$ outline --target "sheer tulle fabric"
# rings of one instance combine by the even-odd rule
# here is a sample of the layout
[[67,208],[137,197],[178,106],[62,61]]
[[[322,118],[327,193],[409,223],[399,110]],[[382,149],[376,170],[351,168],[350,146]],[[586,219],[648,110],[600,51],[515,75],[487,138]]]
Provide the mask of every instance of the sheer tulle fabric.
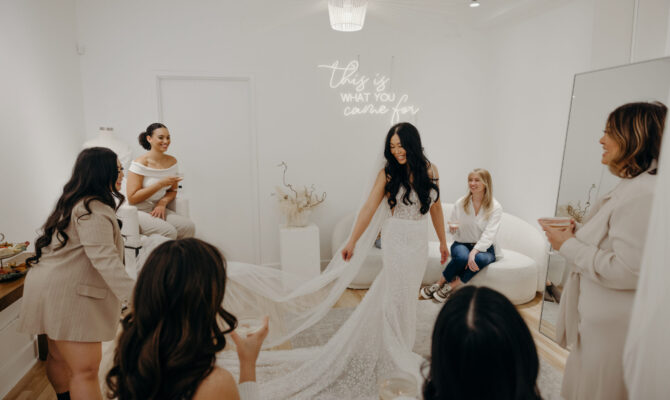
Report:
[[[291,288],[279,285],[286,277],[282,272],[247,264],[229,263],[229,280],[224,306],[235,314],[251,311],[271,314],[269,347],[279,344],[317,322],[327,313],[356,274],[373,243],[382,224],[382,243],[384,267],[359,305],[348,319],[324,346],[286,350],[262,352],[257,365],[257,374],[263,398],[284,399],[377,399],[377,379],[395,370],[403,370],[415,375],[421,383],[420,369],[423,359],[411,351],[415,338],[417,295],[427,262],[427,215],[419,214],[419,204],[416,193],[411,193],[414,205],[403,205],[400,200],[392,218],[386,202],[382,202],[369,227],[358,242],[352,260],[346,264],[336,255],[322,276]],[[234,351],[221,352],[218,364],[234,373],[238,372],[238,363]]]
[[382,224],[390,214],[388,206],[382,203],[376,211],[368,228],[357,242],[353,257],[347,263],[341,258],[339,249],[322,274],[308,281],[303,277],[272,268],[237,262],[228,262],[228,279],[223,307],[238,316],[256,316],[269,315],[271,329],[264,343],[264,348],[271,348],[283,343],[320,320],[332,307],[357,274],[369,250],[373,245]]
[[670,326],[670,313],[667,308],[670,301],[670,269],[668,263],[670,259],[670,210],[668,206],[670,202],[670,140],[665,137],[659,166],[657,183],[643,260],[624,353],[624,376],[629,398],[634,399],[647,399],[666,398],[670,392],[670,383],[665,369],[670,359],[670,348],[667,337]]

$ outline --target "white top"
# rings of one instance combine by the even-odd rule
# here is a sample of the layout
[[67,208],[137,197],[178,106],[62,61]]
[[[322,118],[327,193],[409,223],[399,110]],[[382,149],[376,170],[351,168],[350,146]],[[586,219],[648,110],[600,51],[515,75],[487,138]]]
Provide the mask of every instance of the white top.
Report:
[[[130,166],[129,171],[139,175],[143,176],[142,188],[147,187],[152,185],[164,178],[170,176],[175,176],[178,172],[178,163],[176,163],[170,167],[165,169],[156,169],[145,166],[135,161],[133,161]],[[169,187],[162,187],[151,196],[145,200],[154,203],[164,197]]]
[[503,213],[502,205],[494,198],[492,200],[492,209],[490,213],[483,209],[476,216],[472,202],[469,203],[468,213],[465,212],[463,206],[466,196],[463,196],[455,202],[449,221],[459,221],[459,227],[454,236],[454,240],[463,243],[475,243],[474,248],[481,252],[485,252],[493,244],[497,259],[503,257],[495,245],[497,235]]

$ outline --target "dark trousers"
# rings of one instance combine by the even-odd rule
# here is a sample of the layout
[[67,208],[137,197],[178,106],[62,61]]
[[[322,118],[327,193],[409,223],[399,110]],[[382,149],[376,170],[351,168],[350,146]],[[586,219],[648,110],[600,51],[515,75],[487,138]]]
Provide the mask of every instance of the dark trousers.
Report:
[[[452,282],[458,275],[462,282],[466,283],[475,275],[480,271],[472,272],[467,266],[470,251],[474,248],[475,243],[466,243],[454,242],[451,247],[451,260],[447,265],[443,272],[443,275],[447,282]],[[495,261],[494,247],[492,246],[487,249],[487,251],[478,253],[475,257],[475,262],[480,270]]]

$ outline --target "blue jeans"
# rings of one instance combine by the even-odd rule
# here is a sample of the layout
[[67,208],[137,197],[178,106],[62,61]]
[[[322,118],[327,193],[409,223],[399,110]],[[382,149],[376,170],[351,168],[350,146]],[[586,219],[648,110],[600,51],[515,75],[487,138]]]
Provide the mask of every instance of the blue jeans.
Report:
[[[476,243],[466,243],[454,242],[451,247],[451,260],[447,265],[443,272],[443,275],[447,282],[452,282],[458,275],[462,282],[466,283],[479,272],[473,272],[467,267],[468,259],[470,252]],[[495,261],[494,247],[490,246],[486,251],[478,253],[475,257],[475,262],[479,268],[480,271],[486,266]]]

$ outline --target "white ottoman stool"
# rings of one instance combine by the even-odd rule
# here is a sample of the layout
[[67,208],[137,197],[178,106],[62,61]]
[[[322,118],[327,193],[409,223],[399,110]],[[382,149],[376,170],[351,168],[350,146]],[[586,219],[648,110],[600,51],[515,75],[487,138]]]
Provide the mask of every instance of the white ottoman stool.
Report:
[[[488,287],[498,291],[504,295],[514,304],[523,304],[535,298],[535,283],[537,279],[537,269],[536,262],[529,257],[511,250],[503,249],[503,258],[490,264],[473,277],[468,284]],[[429,245],[429,260],[423,281],[424,285],[432,284],[440,278],[444,267],[439,264],[439,243],[432,241]]]

